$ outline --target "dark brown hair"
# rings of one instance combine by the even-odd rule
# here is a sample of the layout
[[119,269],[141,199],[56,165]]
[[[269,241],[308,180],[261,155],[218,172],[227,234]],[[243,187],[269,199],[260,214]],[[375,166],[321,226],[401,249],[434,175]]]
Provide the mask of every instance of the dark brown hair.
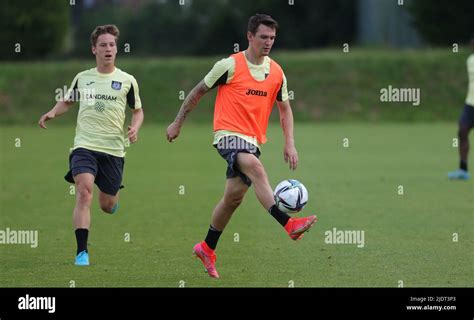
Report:
[[274,20],[271,16],[264,14],[255,14],[254,16],[250,17],[248,24],[248,32],[250,32],[254,35],[255,35],[260,24],[262,24],[266,26],[276,30],[278,27],[278,22]]
[[110,34],[114,36],[115,38],[115,42],[117,42],[120,33],[118,28],[114,25],[104,25],[100,26],[97,26],[91,34],[90,40],[93,47],[95,47],[99,36],[105,34]]

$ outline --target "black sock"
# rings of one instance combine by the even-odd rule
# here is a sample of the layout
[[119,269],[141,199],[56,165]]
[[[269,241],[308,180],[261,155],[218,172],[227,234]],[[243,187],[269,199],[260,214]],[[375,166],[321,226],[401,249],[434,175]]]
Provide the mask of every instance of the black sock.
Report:
[[77,254],[85,250],[87,253],[87,242],[89,229],[76,229],[75,232],[77,243]]
[[207,235],[205,239],[206,244],[213,250],[215,250],[218,241],[220,236],[222,233],[222,231],[219,231],[216,229],[211,225],[210,226]]
[[460,163],[460,169],[465,170],[463,171],[468,171],[467,165],[467,161],[465,161],[461,160]]
[[287,214],[278,209],[279,208],[275,205],[274,205],[268,210],[271,215],[284,227],[287,223],[290,218],[291,217]]

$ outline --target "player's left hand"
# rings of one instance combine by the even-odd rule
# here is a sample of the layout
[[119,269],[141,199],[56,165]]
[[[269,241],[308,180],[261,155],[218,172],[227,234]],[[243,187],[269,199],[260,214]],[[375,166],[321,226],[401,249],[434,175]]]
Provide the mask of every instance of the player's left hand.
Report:
[[284,159],[286,163],[289,163],[289,167],[291,170],[295,170],[297,168],[298,160],[298,156],[297,151],[294,145],[286,144],[284,150]]
[[135,127],[131,126],[128,126],[128,136],[130,143],[135,143],[138,139],[138,131]]

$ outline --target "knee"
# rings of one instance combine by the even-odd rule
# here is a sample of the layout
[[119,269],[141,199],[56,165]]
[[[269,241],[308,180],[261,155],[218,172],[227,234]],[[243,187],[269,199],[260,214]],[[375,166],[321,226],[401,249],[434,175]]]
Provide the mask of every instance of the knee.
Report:
[[250,169],[250,178],[254,180],[259,180],[264,179],[266,178],[266,174],[265,170],[263,166],[260,162],[256,162]]
[[93,195],[92,191],[92,187],[91,187],[84,185],[78,185],[77,188],[77,200],[79,204],[86,205],[90,205],[90,204],[92,201]]

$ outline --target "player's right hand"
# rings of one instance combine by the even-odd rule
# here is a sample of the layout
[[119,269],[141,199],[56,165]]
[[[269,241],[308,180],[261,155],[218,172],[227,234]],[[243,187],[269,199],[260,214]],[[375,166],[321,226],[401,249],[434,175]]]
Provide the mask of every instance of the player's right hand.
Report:
[[171,142],[178,137],[180,133],[180,129],[181,129],[179,124],[175,122],[172,122],[168,127],[166,131],[166,136],[168,141]]
[[45,129],[48,127],[45,124],[45,122],[54,118],[55,116],[55,114],[54,113],[50,111],[42,116],[41,117],[38,123],[40,127]]

